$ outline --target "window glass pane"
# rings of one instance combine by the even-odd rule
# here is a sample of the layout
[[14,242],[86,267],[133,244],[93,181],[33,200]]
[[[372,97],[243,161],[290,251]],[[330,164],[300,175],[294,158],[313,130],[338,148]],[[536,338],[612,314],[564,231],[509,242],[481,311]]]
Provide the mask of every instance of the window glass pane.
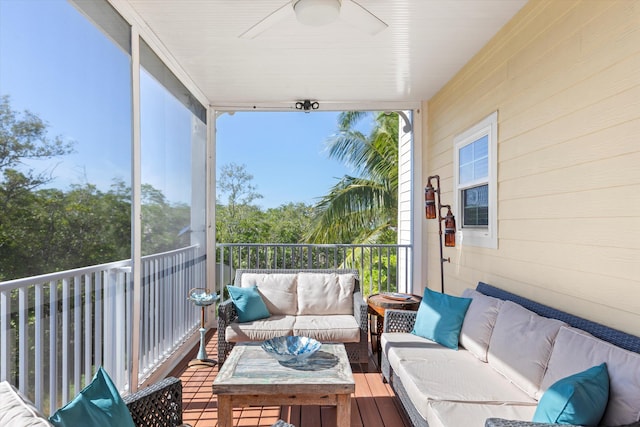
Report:
[[[152,75],[145,67],[141,71],[141,148],[142,208],[142,255],[149,255],[199,244],[201,249],[205,250],[205,167],[206,125],[201,119],[206,119],[206,115],[195,112],[174,95],[172,91],[154,76],[160,74],[166,76],[170,74],[169,69],[159,72],[158,68],[165,66],[158,61],[153,63],[155,70]],[[174,82],[178,80],[174,77],[162,80]]]
[[[130,258],[131,217],[130,188],[131,164],[131,61],[126,41],[130,36],[130,29],[107,3],[103,2],[101,11],[109,25],[97,27],[81,12],[65,0],[15,1],[0,0],[0,146],[9,149],[0,155],[0,281],[109,262]],[[36,145],[33,150],[24,145],[29,141]],[[22,124],[23,133],[11,124]]]
[[488,136],[486,135],[477,140],[462,147],[459,151],[459,183],[463,185],[474,181],[481,180],[488,177]]
[[488,135],[484,135],[484,136],[477,140],[473,144],[473,151],[474,159],[479,159],[488,157]]
[[460,183],[464,184],[469,182],[473,180],[474,178],[474,165],[472,164],[469,164],[465,165],[461,165],[460,168]]
[[484,228],[488,227],[488,184],[476,187],[470,188],[462,191],[463,211],[463,216],[462,227],[480,227]]
[[473,144],[469,144],[460,149],[459,154],[459,161],[460,165],[465,165],[473,162]]

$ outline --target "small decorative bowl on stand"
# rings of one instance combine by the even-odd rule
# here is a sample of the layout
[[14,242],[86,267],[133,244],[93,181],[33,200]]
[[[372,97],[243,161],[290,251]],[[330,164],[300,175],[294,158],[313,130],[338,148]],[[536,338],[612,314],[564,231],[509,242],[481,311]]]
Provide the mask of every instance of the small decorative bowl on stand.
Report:
[[205,324],[205,308],[213,304],[219,300],[219,296],[215,293],[211,293],[208,289],[202,288],[194,288],[189,291],[187,299],[191,301],[195,305],[201,308],[201,326],[199,330],[200,334],[200,342],[199,351],[196,359],[192,360],[188,363],[188,366],[196,368],[211,367],[215,366],[217,362],[207,358],[205,343],[205,337],[206,333]]
[[287,364],[298,363],[303,361],[312,355],[321,347],[321,343],[312,338],[300,336],[280,336],[264,341],[261,346],[266,352],[280,362]]

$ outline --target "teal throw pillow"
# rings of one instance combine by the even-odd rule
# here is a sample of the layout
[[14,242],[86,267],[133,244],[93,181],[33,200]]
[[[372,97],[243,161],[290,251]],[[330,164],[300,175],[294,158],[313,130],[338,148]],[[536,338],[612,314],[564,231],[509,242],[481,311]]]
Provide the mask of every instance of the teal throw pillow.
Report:
[[468,298],[457,297],[433,291],[426,288],[416,316],[415,324],[412,333],[436,342],[443,346],[457,350],[460,331],[468,308],[472,300]]
[[607,405],[609,393],[609,377],[607,367],[604,363],[587,370],[562,379],[551,385],[544,393],[540,399],[533,418],[533,422],[552,423],[574,425],[597,426],[603,416]]
[[227,288],[235,307],[238,315],[238,321],[243,323],[270,317],[270,314],[256,286],[248,287],[239,287],[227,285]]
[[135,427],[134,422],[126,405],[120,396],[118,390],[102,367],[100,367],[91,381],[73,400],[53,414],[48,420],[56,427],[94,426],[109,427]]

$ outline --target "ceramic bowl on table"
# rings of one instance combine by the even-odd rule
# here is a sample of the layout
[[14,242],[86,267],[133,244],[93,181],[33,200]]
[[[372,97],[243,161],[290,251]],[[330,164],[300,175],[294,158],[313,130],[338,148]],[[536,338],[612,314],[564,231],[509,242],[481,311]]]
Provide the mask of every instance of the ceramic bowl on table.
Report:
[[265,351],[280,362],[299,362],[306,359],[317,351],[321,347],[321,343],[312,338],[300,336],[281,336],[264,341],[261,346]]

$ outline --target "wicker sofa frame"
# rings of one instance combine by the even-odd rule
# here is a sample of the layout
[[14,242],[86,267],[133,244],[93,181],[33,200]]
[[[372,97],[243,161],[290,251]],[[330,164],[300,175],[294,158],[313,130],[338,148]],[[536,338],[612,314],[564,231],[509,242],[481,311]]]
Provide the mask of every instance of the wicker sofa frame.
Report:
[[143,427],[176,427],[184,425],[182,418],[182,384],[180,379],[172,377],[168,377],[134,393],[123,397],[123,399],[129,410],[136,426]]
[[[586,319],[575,316],[484,283],[479,281],[476,290],[486,295],[516,303],[542,316],[561,320],[572,326],[588,332],[598,338],[630,351],[640,353],[640,338]],[[396,373],[392,369],[384,351],[381,358],[381,368],[383,379],[390,384],[401,402],[402,406],[414,427],[428,427],[428,423],[422,417],[412,403],[402,383]],[[385,315],[383,332],[411,332],[414,326],[417,312],[394,310],[386,310]],[[485,423],[485,427],[545,427],[556,426],[559,424],[545,424],[522,421],[507,420],[498,418],[488,418]],[[629,427],[640,427],[640,422],[629,425]]]
[[[235,276],[234,283],[240,283],[241,276],[246,273],[271,274],[275,273],[284,274],[293,274],[302,272],[319,273],[354,274],[355,278],[355,284],[353,296],[353,312],[360,329],[360,341],[351,343],[345,343],[345,348],[351,363],[361,363],[366,368],[368,361],[368,320],[367,311],[368,307],[363,297],[360,286],[359,274],[358,270],[352,269],[237,269]],[[228,356],[235,344],[231,342],[226,341],[225,331],[227,326],[237,318],[237,314],[232,301],[229,299],[221,303],[218,308],[218,362],[221,366]]]

